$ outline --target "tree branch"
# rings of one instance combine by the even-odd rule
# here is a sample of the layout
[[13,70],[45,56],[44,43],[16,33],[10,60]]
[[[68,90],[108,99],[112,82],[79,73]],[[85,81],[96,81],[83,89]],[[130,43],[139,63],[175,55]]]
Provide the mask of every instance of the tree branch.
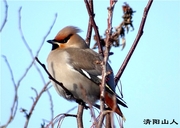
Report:
[[83,127],[83,122],[82,118],[83,114],[84,106],[80,105],[78,105],[77,119],[77,124],[78,128],[83,128],[84,126]]
[[91,20],[91,23],[94,29],[97,40],[99,53],[103,56],[104,56],[103,53],[103,51],[100,40],[100,37],[97,25],[96,24],[94,18],[94,13],[91,12],[90,6],[87,0],[84,0],[84,2],[85,2],[88,13]]
[[[34,63],[34,57],[32,50],[28,44],[28,42],[26,40],[23,32],[22,29],[21,20],[22,22],[21,17],[21,13],[22,7],[20,7],[18,12],[19,16],[19,24],[18,22],[19,26],[19,29],[22,40],[30,54],[30,55],[32,58],[32,62],[31,66],[29,68],[34,64],[35,67],[39,74],[44,85],[46,85],[46,84],[45,80],[41,71],[38,67],[36,63]],[[49,29],[49,31],[45,35],[43,39],[41,44],[40,44],[39,48],[36,53],[36,55],[37,57],[39,53],[41,48],[42,48],[42,47],[44,43],[46,38],[49,34],[52,29],[52,28],[54,25],[57,18],[57,14],[55,14],[55,17],[53,22]],[[51,119],[53,119],[53,108],[51,94],[50,95],[49,90],[47,90],[48,95],[50,100],[51,109],[51,113],[52,115]],[[33,108],[34,108],[37,102],[36,100],[38,100],[39,98],[37,99],[37,97],[32,107]],[[31,115],[32,112],[30,110],[30,113],[28,117],[28,121],[30,119]],[[28,123],[26,120],[26,125],[28,125]],[[32,111],[35,109],[31,109]],[[28,69],[27,71],[29,71]],[[36,90],[35,88],[34,90]]]
[[8,5],[6,0],[4,0],[5,10],[5,15],[4,19],[0,28],[0,32],[2,32],[2,30],[4,27],[7,21],[8,13]]
[[[53,104],[53,100],[50,92],[48,88],[46,90],[48,91],[46,91],[49,97],[50,104],[51,118],[51,122],[53,120],[54,116],[54,111],[53,107],[54,105]],[[51,124],[52,128],[54,127],[54,124],[53,123]]]
[[98,125],[98,128],[101,128],[102,126],[102,125],[104,118],[104,114],[102,114],[104,110],[104,104],[105,90],[105,86],[106,82],[105,79],[107,75],[107,69],[106,69],[109,56],[110,47],[111,41],[110,43],[110,39],[112,32],[112,22],[113,12],[116,1],[112,0],[110,0],[110,7],[108,9],[108,17],[107,22],[108,26],[106,27],[108,27],[106,33],[106,38],[107,36],[105,44],[104,60],[102,67],[102,82],[100,88],[100,110],[101,112]]
[[[91,18],[89,18],[88,27],[87,35],[86,38],[86,42],[90,48],[90,44],[92,32],[92,25]],[[89,4],[92,15],[95,16],[94,11],[93,4],[93,0],[89,0]]]
[[8,68],[10,72],[11,77],[14,87],[15,94],[14,95],[13,105],[12,105],[9,118],[6,124],[1,126],[0,128],[5,128],[11,123],[15,116],[17,111],[18,103],[18,91],[17,93],[18,89],[18,88],[15,82],[13,72],[11,67],[6,57],[7,56],[2,55],[2,57],[3,57]]
[[46,91],[47,87],[50,83],[50,80],[49,82],[45,84],[43,88],[37,97],[36,97],[34,102],[30,110],[26,119],[26,121],[24,127],[25,128],[27,128],[28,124],[34,109],[41,96],[43,93],[44,92]]
[[[57,14],[55,14],[55,16],[54,20],[52,24],[48,30],[47,35],[46,33],[43,39],[41,44],[40,45],[39,49],[37,51],[35,56],[38,56],[40,50],[42,46],[43,45],[46,38],[49,34],[52,29],[52,28],[54,25],[57,18]],[[35,59],[36,58],[32,57],[33,59],[29,66],[28,66],[26,70],[17,83],[18,88],[19,87],[21,82],[27,74],[28,72],[31,68],[34,63]],[[27,50],[28,48],[30,52],[32,50],[28,47],[29,46],[25,44],[27,43],[22,32],[21,27],[21,9],[22,9],[20,6],[19,11],[19,26],[22,39],[27,48]]]
[[[49,128],[49,126],[55,124],[58,120],[60,122],[62,119],[69,116],[70,117],[76,117],[77,119],[77,115],[72,114],[68,114],[68,113],[76,108],[77,107],[74,107],[65,113],[60,114],[55,117],[54,119],[49,122],[50,123],[46,125],[45,128]],[[59,125],[58,124],[58,126],[59,126]]]
[[115,77],[115,84],[116,86],[118,82],[126,67],[136,47],[143,33],[143,31],[146,20],[149,10],[153,1],[154,0],[149,0],[148,4],[147,5],[144,10],[143,16],[141,22],[138,32],[138,33],[135,39],[133,44],[130,49],[127,55],[120,68],[118,71],[118,72]]
[[[31,56],[33,60],[33,63],[40,76],[43,81],[44,85],[45,84],[45,80],[42,73],[36,64],[35,62],[34,64],[34,56],[32,50],[28,44],[28,42],[26,40],[22,30],[21,21],[21,13],[22,7],[20,7],[19,10],[19,28],[20,34],[24,44],[25,44],[25,45]],[[39,53],[39,52],[42,47],[42,46],[44,43],[45,38],[49,35],[50,31],[55,23],[57,16],[57,14],[55,14],[55,18],[53,22],[52,26],[50,26],[50,28],[48,32],[43,39],[43,40],[36,54],[37,57]]]
[[67,94],[71,96],[72,97],[74,97],[72,93],[66,88],[64,87],[63,83],[61,83],[52,77],[51,75],[46,68],[44,64],[41,63],[37,57],[35,57],[36,61],[41,65],[47,74],[48,74],[49,78],[50,79],[56,83],[60,86],[61,86],[62,90],[63,88],[66,93]]
[[105,128],[111,128],[111,124],[112,126],[111,121],[110,113],[109,112],[106,116],[106,120],[105,124],[106,122]]
[[[0,127],[4,128],[2,127],[7,127],[11,122],[14,118],[16,114],[18,106],[18,89],[22,80],[23,80],[30,69],[34,63],[35,58],[33,56],[32,51],[26,41],[23,34],[21,26],[21,11],[22,7],[20,7],[18,11],[18,15],[19,21],[18,23],[21,36],[21,37],[23,41],[26,46],[26,47],[30,53],[32,57],[32,61],[25,71],[23,75],[20,78],[17,83],[15,83],[13,74],[12,73],[12,69],[11,69],[9,64],[7,62],[8,62],[5,56],[1,56],[4,58],[5,58],[5,62],[7,63],[9,69],[12,77],[14,79],[12,80],[15,88],[15,92],[13,104],[11,108],[11,113],[7,123],[4,125]],[[53,23],[48,31],[48,32],[43,39],[43,41],[38,50],[36,54],[36,56],[37,56],[43,44],[46,37],[47,37],[51,30],[56,20],[57,15],[57,13]],[[41,73],[41,77],[45,84],[45,81]],[[40,74],[40,71],[37,67],[37,69]],[[3,1],[6,2],[7,5],[7,3],[6,0]],[[6,10],[8,6],[6,5]]]

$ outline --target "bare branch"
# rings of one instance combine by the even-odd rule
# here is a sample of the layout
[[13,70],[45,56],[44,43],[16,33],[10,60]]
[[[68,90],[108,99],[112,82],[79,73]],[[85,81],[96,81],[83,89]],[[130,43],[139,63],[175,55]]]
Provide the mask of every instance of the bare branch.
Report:
[[71,114],[67,114],[70,112],[76,108],[77,107],[74,107],[65,113],[60,114],[55,117],[54,119],[49,122],[49,124],[47,124],[45,128],[49,128],[50,125],[55,124],[58,120],[60,123],[61,120],[67,116],[76,117],[77,119],[77,115]]
[[32,61],[26,69],[25,71],[18,81],[16,85],[17,85],[17,88],[19,88],[21,82],[25,77],[32,66],[34,62],[35,59],[33,60]]
[[[45,83],[45,81],[42,73],[36,64],[35,62],[34,64],[34,56],[32,50],[28,44],[23,33],[21,25],[21,13],[22,7],[19,8],[19,14],[18,12],[19,16],[19,19],[18,17],[19,21],[19,29],[21,37],[23,41],[23,43],[24,43],[32,58],[33,62],[34,65],[40,76],[43,81],[44,85]],[[41,49],[41,47],[43,46],[41,45],[39,49]],[[41,43],[43,44],[45,42]]]
[[[21,82],[25,77],[29,70],[32,66],[34,63],[35,58],[33,56],[32,51],[29,46],[25,39],[25,38],[22,31],[21,24],[21,11],[22,7],[20,7],[18,12],[19,16],[18,15],[19,19],[19,28],[22,39],[27,48],[31,55],[33,60],[32,61],[25,71],[21,78],[18,80],[17,84],[15,83],[12,71],[12,69],[11,69],[9,64],[5,56],[2,57],[5,59],[6,63],[7,64],[11,74],[13,83],[15,88],[15,94],[13,104],[11,108],[11,113],[8,121],[5,126],[4,124],[2,127],[7,127],[8,124],[11,123],[11,122],[14,118],[16,114],[18,105],[18,96],[17,92]],[[56,13],[55,18],[52,25],[51,24],[50,28],[47,33],[43,39],[43,41],[41,45],[36,54],[36,56],[37,56],[43,44],[46,37],[47,37],[51,30],[56,20],[57,15]],[[42,74],[41,72],[41,77],[45,84],[45,81],[42,75]],[[37,67],[37,69],[40,74],[40,71]],[[49,101],[52,102],[52,100]],[[5,2],[7,3],[6,0]],[[7,5],[6,7],[8,7]]]
[[61,86],[62,90],[63,88],[66,93],[66,95],[68,95],[76,100],[76,102],[84,106],[86,109],[90,107],[86,106],[86,105],[82,100],[76,99],[73,95],[63,84],[64,83],[62,83],[58,81],[54,78],[52,76],[48,71],[46,68],[46,66],[42,63],[41,63],[37,57],[35,57],[36,61],[41,65],[47,74],[48,74],[49,78],[50,79],[56,83],[60,86]]
[[[22,7],[20,7],[18,13],[19,11],[19,28],[21,36],[22,39],[26,47],[31,55],[32,59],[33,59],[29,66],[27,68],[22,76],[17,83],[18,88],[21,82],[24,78],[28,72],[31,68],[34,63],[35,59],[31,49],[25,39],[24,35],[22,31],[21,24],[21,11]],[[52,24],[43,38],[42,43],[40,45],[39,49],[37,51],[35,56],[38,56],[39,52],[43,45],[46,38],[49,34],[51,32],[52,28],[53,27],[55,23],[57,18],[57,14],[55,14],[55,17]],[[36,65],[35,63],[35,66],[38,72],[39,72],[42,79],[45,84],[45,81],[42,75],[42,74],[39,69]]]
[[82,119],[84,106],[80,105],[78,105],[77,119],[77,124],[78,128],[83,128],[83,120]]
[[109,112],[106,116],[106,123],[105,128],[111,128],[111,119],[110,114]]
[[14,87],[16,87],[16,84],[14,78],[13,72],[11,67],[8,61],[6,56],[4,55],[1,56],[3,57],[8,68],[10,72],[12,82],[13,82]]
[[[87,35],[86,38],[86,42],[90,48],[90,44],[92,32],[92,27],[91,18],[89,18],[88,27]],[[95,15],[94,12],[93,4],[93,0],[89,0],[89,4],[91,12],[93,16]]]
[[2,30],[4,27],[7,21],[8,13],[8,5],[6,0],[2,0],[4,1],[5,11],[5,15],[4,19],[0,28],[0,32],[2,32]]
[[26,47],[31,54],[32,56],[32,51],[27,42],[22,31],[21,22],[21,13],[22,7],[20,7],[18,11],[18,15],[20,15],[18,17],[19,21],[18,25],[19,23],[19,29],[21,37]]
[[[53,121],[54,116],[54,112],[53,105],[54,107],[52,97],[50,91],[49,93],[49,89],[47,87],[47,91],[46,91],[49,97],[50,105],[51,117],[51,121]],[[53,122],[51,125],[52,128],[54,127],[54,126]]]
[[[32,50],[29,46],[24,36],[21,25],[21,13],[22,7],[19,8],[19,14],[18,12],[19,16],[19,29],[21,37],[23,41],[23,43],[24,43],[32,58],[32,62],[29,68],[30,69],[33,63],[40,76],[42,80],[44,85],[46,84],[45,80],[41,71],[36,64],[35,62],[34,64],[34,56]],[[44,43],[46,38],[49,34],[52,29],[52,28],[54,25],[57,18],[57,14],[56,12],[54,20],[47,33],[43,38],[42,43],[40,45],[38,50],[37,51],[35,56],[38,56],[39,53],[41,48],[42,48],[42,47]],[[51,117],[52,115],[51,119],[53,119],[53,105],[51,96],[49,92],[49,90],[47,90],[48,95],[50,99],[51,109]],[[26,70],[27,72],[30,70]],[[37,92],[36,90],[36,94],[37,96]]]
[[66,88],[64,87],[63,83],[61,83],[52,77],[51,75],[46,68],[46,66],[40,62],[38,58],[36,57],[35,57],[37,62],[41,65],[47,74],[48,74],[49,78],[50,79],[56,83],[64,89],[65,92],[66,90],[66,94],[72,96],[70,97],[74,97],[72,93]]
[[104,103],[105,91],[105,87],[106,81],[105,81],[107,74],[107,69],[106,69],[109,56],[110,47],[111,41],[110,43],[110,39],[112,32],[112,22],[113,12],[116,1],[112,0],[110,0],[110,7],[108,9],[108,17],[107,22],[108,26],[106,27],[108,27],[106,33],[106,38],[107,36],[105,44],[106,48],[105,46],[104,57],[104,62],[102,66],[102,82],[100,88],[101,93],[100,96],[100,105],[101,103],[100,107],[101,113],[98,125],[98,128],[101,128],[102,126],[102,125],[104,118],[104,114],[102,114],[104,110]]
[[76,117],[77,119],[77,115],[64,113],[65,114],[61,114],[64,116],[59,117],[61,118],[57,120],[59,120],[59,122],[57,126],[58,127],[60,127],[61,123],[62,125],[62,121],[63,121],[65,117]]
[[47,87],[50,83],[50,81],[46,83],[42,89],[37,97],[36,97],[34,102],[28,114],[28,118],[27,118],[25,123],[24,128],[27,128],[28,124],[34,109],[41,96],[43,93],[44,92],[46,91]]
[[13,72],[9,63],[6,57],[7,56],[2,55],[2,57],[3,57],[8,68],[10,72],[11,77],[14,87],[14,92],[15,90],[14,94],[15,92],[14,96],[13,105],[12,104],[10,115],[8,120],[6,124],[0,127],[2,128],[6,128],[11,122],[14,118],[16,114],[18,105],[18,92],[17,94],[18,88],[15,83]]
[[115,77],[115,84],[116,86],[120,78],[123,73],[123,72],[127,65],[137,45],[143,33],[143,31],[146,20],[148,13],[149,10],[153,1],[154,0],[149,0],[148,4],[147,5],[144,10],[143,16],[141,22],[138,32],[138,33],[135,39],[133,44],[130,49],[127,55],[120,68],[118,72]]
[[91,20],[91,23],[94,29],[97,40],[99,53],[103,56],[104,56],[103,54],[102,45],[101,47],[100,37],[97,25],[96,24],[94,18],[94,13],[91,12],[90,6],[87,0],[84,0],[84,2],[85,2],[88,13]]
[[39,53],[47,37],[50,33],[56,21],[58,15],[57,14],[56,12],[55,15],[55,16],[52,24],[43,38],[42,42],[39,47],[39,49],[37,51],[35,56],[38,56]]
[[[1,126],[1,128],[3,128],[7,127],[9,123],[11,123],[16,114],[18,105],[18,96],[17,92],[21,82],[25,77],[29,70],[31,69],[32,65],[34,65],[40,76],[44,84],[44,86],[40,92],[39,95],[35,88],[32,89],[36,92],[36,98],[32,100],[34,100],[30,110],[26,117],[27,117],[24,127],[28,127],[28,124],[34,109],[43,92],[47,91],[49,97],[51,108],[51,122],[53,122],[54,121],[53,116],[53,104],[51,95],[48,89],[48,86],[50,82],[46,83],[42,73],[35,62],[35,58],[36,59],[38,63],[42,66],[48,75],[50,79],[59,85],[65,90],[67,94],[72,96],[73,97],[74,97],[72,93],[63,86],[63,83],[61,83],[56,80],[50,75],[45,66],[45,65],[40,62],[37,57],[46,39],[55,23],[57,16],[57,14],[55,14],[55,18],[47,33],[43,38],[42,42],[39,47],[34,57],[32,50],[29,46],[27,41],[26,40],[22,30],[21,21],[21,13],[22,7],[20,7],[18,12],[19,16],[19,29],[22,40],[30,54],[32,59],[32,61],[22,76],[16,84],[14,78],[12,70],[6,57],[7,56],[2,56],[4,59],[7,65],[10,72],[12,81],[15,89],[15,94],[13,104],[11,108],[11,111],[9,119],[5,125]],[[99,121],[98,128],[102,127],[105,114],[107,118],[107,120],[106,127],[113,126],[109,120],[111,120],[110,113],[111,112],[108,108],[107,112],[105,107],[104,109],[105,78],[107,75],[106,67],[109,56],[110,48],[111,43],[112,45],[111,37],[112,39],[112,23],[113,11],[115,4],[118,0],[110,0],[110,6],[108,9],[108,20],[107,18],[108,26],[106,31],[105,46],[105,52],[103,52],[102,44],[101,41],[97,26],[94,19],[95,14],[94,13],[93,4],[93,0],[84,0],[89,16],[89,22],[87,34],[86,39],[87,44],[90,45],[90,43],[92,32],[92,27],[93,27],[96,35],[99,52],[103,56],[104,56],[102,76],[102,84],[100,87],[101,92],[100,96],[101,102],[100,108],[101,112],[99,117]],[[149,1],[145,9],[139,30],[135,40],[133,44],[124,61],[115,77],[116,86],[118,82],[136,47],[143,33],[143,30],[148,12],[153,1],[154,0],[149,0]],[[83,123],[82,119],[83,111],[84,107],[86,107],[84,102],[84,104],[80,104],[78,110],[77,115],[70,114],[64,113],[66,114],[61,114],[60,118],[59,123],[63,121],[64,118],[68,116],[77,118],[77,124],[79,128],[83,127]],[[4,0],[5,6],[5,17],[1,26],[0,31],[1,32],[7,21],[8,11],[8,5],[6,0]],[[55,123],[51,123],[48,125],[53,127]],[[90,108],[91,110],[91,107],[87,107]],[[57,119],[56,116],[55,119]]]
[[30,88],[35,92],[37,98],[38,94],[37,90],[33,87]]

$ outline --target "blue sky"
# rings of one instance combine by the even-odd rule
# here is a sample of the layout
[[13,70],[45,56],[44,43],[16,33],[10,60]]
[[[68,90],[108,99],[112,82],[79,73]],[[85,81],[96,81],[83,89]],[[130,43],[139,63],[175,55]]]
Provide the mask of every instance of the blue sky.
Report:
[[[124,100],[126,101],[129,108],[120,107],[126,118],[124,125],[125,128],[133,127],[137,128],[142,127],[155,128],[159,127],[168,128],[177,128],[180,124],[180,85],[179,87],[180,79],[180,36],[180,2],[177,0],[171,1],[155,0],[152,5],[144,28],[144,33],[136,49],[121,78],[123,89]],[[79,34],[85,39],[89,17],[84,2],[79,0],[75,1],[66,0],[52,1],[27,1],[23,0],[19,1],[11,0],[12,1],[7,1],[9,6],[8,15],[8,20],[3,30],[0,34],[1,41],[0,45],[1,55],[6,55],[14,73],[15,82],[17,83],[31,61],[31,57],[22,41],[18,27],[18,11],[20,6],[22,6],[21,14],[22,18],[22,26],[23,32],[28,43],[32,50],[33,54],[35,54],[39,47],[44,36],[47,32],[54,19],[55,12],[58,16],[56,22],[46,40],[53,38],[60,29],[68,25],[73,25],[78,27],[84,31]],[[31,97],[36,95],[31,89],[32,86],[39,92],[44,85],[38,73],[33,66],[23,81],[22,81],[18,92],[19,96],[19,104],[17,114],[14,120],[9,126],[9,128],[19,127],[23,127],[25,122],[24,114],[19,112],[20,108],[30,109],[32,102]],[[134,31],[130,31],[126,36],[127,45],[123,51],[119,48],[113,48],[114,55],[110,57],[112,67],[115,73],[116,74],[135,38],[139,27],[143,12],[147,2],[146,0],[132,0],[126,1],[136,12],[133,18]],[[0,111],[0,125],[6,123],[10,113],[10,109],[13,100],[14,90],[9,71],[5,63],[3,58],[1,58],[1,86],[0,90],[1,94]],[[49,96],[45,92],[37,104],[29,124],[29,128],[35,127],[39,127],[43,119],[50,120]],[[104,31],[107,27],[107,8],[109,5],[109,0],[97,0],[94,4],[95,20],[99,28],[100,35],[104,35]],[[66,101],[57,94],[52,87],[50,91],[52,95],[54,106],[54,116],[66,112],[78,104]],[[124,1],[119,0],[115,6],[113,18],[113,26],[118,26],[122,20],[122,12],[121,7]],[[171,124],[144,125],[143,119],[157,119],[162,120],[167,119],[170,123],[174,118],[179,125]],[[41,61],[46,64],[46,59],[52,47],[47,43],[45,41],[38,57]],[[76,120],[72,118],[66,118],[62,124],[62,127],[76,127]],[[85,127],[90,127],[92,123],[91,121],[91,117],[88,110],[85,110],[84,117]],[[1,0],[1,24],[4,17],[4,12],[5,10],[3,1]],[[47,83],[48,77],[41,67],[39,66]],[[77,109],[76,109],[70,113],[76,113]],[[92,45],[94,42],[92,39]]]

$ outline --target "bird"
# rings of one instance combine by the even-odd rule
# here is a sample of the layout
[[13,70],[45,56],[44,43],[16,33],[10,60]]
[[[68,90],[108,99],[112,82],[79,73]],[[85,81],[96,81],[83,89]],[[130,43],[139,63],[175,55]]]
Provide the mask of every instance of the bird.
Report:
[[[73,26],[66,26],[58,32],[54,39],[46,41],[52,45],[52,49],[49,54],[47,58],[47,62],[48,72],[52,75],[54,79],[62,83],[65,88],[72,93],[73,96],[67,94],[65,90],[55,82],[51,80],[51,81],[57,92],[61,96],[67,100],[71,101],[75,101],[79,100],[89,105],[94,105],[100,98],[100,89],[102,70],[102,66],[103,58],[100,54],[89,48],[84,39],[78,34],[81,30],[77,27]],[[113,70],[109,64],[107,64],[107,71],[110,72],[107,76],[106,79],[105,92],[105,96],[104,100],[107,107],[108,107],[115,112],[124,119],[124,116],[118,104],[123,105],[121,106],[127,107],[126,103],[115,93],[115,86]],[[113,96],[117,97],[114,101]]]

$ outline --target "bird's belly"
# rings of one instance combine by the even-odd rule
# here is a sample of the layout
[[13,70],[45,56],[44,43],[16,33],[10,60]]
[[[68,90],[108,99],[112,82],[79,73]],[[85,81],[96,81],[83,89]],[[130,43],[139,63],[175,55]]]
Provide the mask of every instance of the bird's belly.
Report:
[[[69,100],[73,100],[78,99],[82,100],[87,103],[89,104],[93,104],[99,99],[100,95],[100,91],[99,86],[84,76],[80,73],[75,70],[70,69],[72,70],[67,69],[66,72],[64,72],[60,69],[62,68],[57,68],[60,70],[53,71],[51,67],[50,72],[50,73],[55,79],[63,84],[65,88],[66,88],[72,93],[75,98],[75,99],[69,95],[66,94],[66,93],[62,87],[56,83],[52,81],[53,85],[58,93],[60,95],[66,99]],[[57,69],[56,67],[55,69]],[[64,68],[63,70],[65,70]]]

